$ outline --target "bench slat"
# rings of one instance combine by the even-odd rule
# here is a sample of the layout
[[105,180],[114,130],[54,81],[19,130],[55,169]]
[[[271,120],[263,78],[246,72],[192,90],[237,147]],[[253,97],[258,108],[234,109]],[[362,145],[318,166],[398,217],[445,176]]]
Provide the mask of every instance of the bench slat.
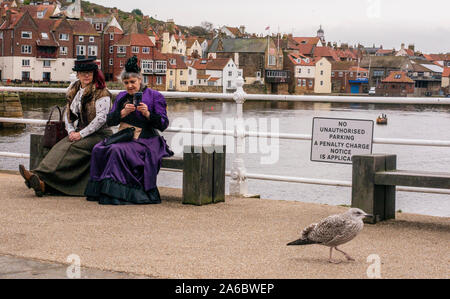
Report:
[[184,166],[184,163],[183,158],[177,157],[171,157],[167,158],[163,158],[162,163],[162,168],[173,169],[183,170]]
[[397,186],[420,187],[427,188],[450,189],[450,173],[421,172],[419,171],[410,171],[396,170],[398,171],[378,172],[375,175],[374,183],[377,185]]

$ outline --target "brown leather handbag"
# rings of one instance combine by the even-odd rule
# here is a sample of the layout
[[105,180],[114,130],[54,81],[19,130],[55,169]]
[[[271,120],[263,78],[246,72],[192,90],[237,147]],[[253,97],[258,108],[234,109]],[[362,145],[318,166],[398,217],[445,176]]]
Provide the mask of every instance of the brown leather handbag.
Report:
[[[43,140],[43,147],[48,148],[52,148],[56,144],[62,139],[66,137],[68,134],[65,127],[65,123],[63,117],[64,112],[65,108],[61,111],[59,106],[52,107],[48,121],[46,125]],[[57,109],[59,113],[59,120],[52,120],[53,112]]]

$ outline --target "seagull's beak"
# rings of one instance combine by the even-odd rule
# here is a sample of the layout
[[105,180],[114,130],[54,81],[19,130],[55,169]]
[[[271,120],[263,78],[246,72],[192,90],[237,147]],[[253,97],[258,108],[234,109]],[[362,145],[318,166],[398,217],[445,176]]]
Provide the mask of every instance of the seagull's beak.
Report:
[[373,219],[374,216],[370,214],[365,214],[366,219],[367,218],[372,217]]

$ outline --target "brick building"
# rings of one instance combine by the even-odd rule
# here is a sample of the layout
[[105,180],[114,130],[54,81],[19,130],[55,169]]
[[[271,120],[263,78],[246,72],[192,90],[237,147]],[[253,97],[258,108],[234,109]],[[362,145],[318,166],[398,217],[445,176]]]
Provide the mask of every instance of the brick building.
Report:
[[[98,53],[101,43],[98,35],[89,23],[85,21],[58,19],[33,18],[28,11],[21,13],[14,13],[9,10],[6,14],[5,22],[0,26],[0,75],[2,80],[6,79],[24,81],[68,81],[76,58],[98,57]],[[100,58],[96,61],[100,66]]]
[[387,78],[383,80],[379,87],[376,88],[376,94],[380,96],[397,97],[405,97],[410,96],[414,94],[414,88],[415,82],[407,76],[407,72],[398,71],[394,71],[396,72],[391,72]]

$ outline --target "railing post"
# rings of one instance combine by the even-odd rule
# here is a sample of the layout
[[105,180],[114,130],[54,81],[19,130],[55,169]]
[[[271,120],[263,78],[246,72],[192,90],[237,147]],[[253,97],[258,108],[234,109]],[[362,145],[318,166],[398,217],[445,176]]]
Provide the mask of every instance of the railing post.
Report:
[[237,89],[233,97],[236,103],[237,109],[234,128],[234,137],[235,141],[234,148],[235,152],[234,153],[235,157],[232,165],[231,176],[230,191],[230,195],[239,197],[244,196],[248,194],[248,184],[246,176],[246,170],[244,161],[242,156],[245,152],[245,131],[243,113],[243,105],[245,102],[245,98],[246,94],[243,89],[244,81],[242,77],[238,77],[236,84]]

